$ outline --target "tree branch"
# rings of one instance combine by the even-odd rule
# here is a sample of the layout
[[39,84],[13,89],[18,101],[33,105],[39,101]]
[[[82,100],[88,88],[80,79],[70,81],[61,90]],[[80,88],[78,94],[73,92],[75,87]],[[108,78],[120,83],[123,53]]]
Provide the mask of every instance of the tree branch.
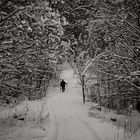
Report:
[[23,11],[25,8],[21,9],[18,9],[13,12],[5,18],[0,21],[0,26],[2,26],[6,21],[8,19],[20,11]]

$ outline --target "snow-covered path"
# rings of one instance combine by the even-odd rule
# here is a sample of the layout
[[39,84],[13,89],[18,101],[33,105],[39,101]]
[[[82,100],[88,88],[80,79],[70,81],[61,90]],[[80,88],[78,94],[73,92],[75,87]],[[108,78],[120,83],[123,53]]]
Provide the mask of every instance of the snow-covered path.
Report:
[[[73,70],[64,70],[61,76],[68,84],[66,91],[62,93],[59,89],[59,87],[55,87],[53,86],[49,89],[47,97],[41,100],[31,101],[25,101],[13,108],[9,108],[5,109],[0,112],[0,140],[40,140],[139,140],[140,136],[140,132],[134,137],[130,137],[124,136],[125,132],[122,128],[118,128],[114,125],[100,118],[89,117],[89,109],[97,104],[86,102],[86,104],[82,104],[82,98],[81,87],[77,83],[77,78],[73,74]],[[26,117],[26,119],[22,121],[15,119],[12,117],[15,112],[20,115],[24,115],[27,110],[28,110]],[[95,110],[92,112],[95,113]]]
[[119,140],[118,133],[117,129],[111,127],[113,126],[107,123],[101,123],[99,119],[91,118],[89,118],[88,114],[88,110],[87,106],[82,103],[81,89],[76,83],[76,78],[73,77],[73,72],[70,70],[65,70],[62,74],[62,78],[63,78],[68,82],[68,86],[65,92],[64,93],[60,92],[54,97],[51,100],[49,104],[50,120],[50,128],[46,138],[42,139],[45,140]]
[[62,93],[64,94],[58,95],[55,97],[53,99],[50,104],[50,117],[51,121],[50,130],[48,134],[48,140],[100,140],[99,136],[94,131],[84,119],[85,112],[82,107],[81,97],[78,96],[73,94],[71,95],[67,93]]
[[49,133],[48,134],[47,140],[95,140],[100,140],[99,136],[92,130],[88,124],[89,123],[86,123],[82,117],[83,117],[85,113],[82,107],[82,97],[80,96],[81,90],[76,83],[76,78],[74,78],[72,70],[66,70],[62,73],[61,77],[65,79],[68,83],[68,88],[67,86],[66,92],[62,93],[61,92],[56,96],[52,99],[49,105],[50,113],[50,120],[51,120]]

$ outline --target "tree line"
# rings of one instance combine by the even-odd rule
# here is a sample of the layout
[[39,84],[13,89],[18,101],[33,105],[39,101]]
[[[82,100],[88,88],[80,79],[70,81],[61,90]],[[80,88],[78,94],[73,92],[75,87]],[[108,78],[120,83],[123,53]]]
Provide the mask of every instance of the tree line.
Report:
[[60,37],[62,33],[59,17],[59,14],[55,12],[48,6],[48,2],[44,0],[44,1],[33,0],[27,1],[29,0],[2,0],[0,3],[0,97],[3,102],[10,103],[12,100],[12,98],[17,98],[21,96],[26,96],[32,100],[41,98],[45,96],[50,80],[53,79],[58,78],[59,72],[58,74],[59,69],[57,64],[61,63],[60,59],[61,54],[59,46],[60,42]]
[[30,1],[24,0],[2,0],[0,4],[1,19],[0,22],[0,70],[0,97],[8,100],[7,96],[17,96],[25,94],[30,98],[40,98],[45,96],[50,80],[57,77],[58,73],[58,65],[66,60],[69,62],[80,80],[83,91],[83,102],[85,102],[85,93],[93,101],[100,102],[100,110],[102,105],[119,110],[126,108],[131,104],[140,109],[140,30],[140,0],[41,0]]
[[88,92],[88,94],[92,100],[100,103],[100,105],[104,105],[117,110],[125,109],[132,105],[140,110],[140,9],[140,0],[79,0],[75,1],[63,0],[50,1],[51,7],[58,10],[61,16],[66,18],[67,23],[63,25],[64,31],[63,40],[67,42],[70,49],[65,50],[70,59],[68,59],[69,62],[78,76],[81,82],[83,89],[83,93]]

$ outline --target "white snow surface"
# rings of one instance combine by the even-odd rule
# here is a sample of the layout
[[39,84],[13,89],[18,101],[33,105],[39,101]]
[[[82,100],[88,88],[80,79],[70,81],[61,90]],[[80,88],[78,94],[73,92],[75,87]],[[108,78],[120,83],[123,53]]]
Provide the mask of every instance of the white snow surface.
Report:
[[[132,138],[128,137],[124,137],[124,131],[122,128],[118,128],[110,123],[104,122],[100,119],[91,117],[90,118],[88,114],[90,106],[89,103],[83,104],[82,99],[81,87],[77,83],[77,78],[73,74],[73,70],[64,70],[61,76],[68,84],[65,92],[62,93],[58,87],[52,88],[49,89],[49,93],[47,97],[42,100],[36,101],[26,101],[14,108],[12,108],[13,112],[9,113],[10,112],[8,108],[4,110],[0,111],[0,140],[140,140],[140,134]],[[7,118],[12,118],[13,113],[22,114],[26,113],[28,107],[28,113],[26,120],[21,123],[16,122],[16,124],[12,126],[6,123]]]

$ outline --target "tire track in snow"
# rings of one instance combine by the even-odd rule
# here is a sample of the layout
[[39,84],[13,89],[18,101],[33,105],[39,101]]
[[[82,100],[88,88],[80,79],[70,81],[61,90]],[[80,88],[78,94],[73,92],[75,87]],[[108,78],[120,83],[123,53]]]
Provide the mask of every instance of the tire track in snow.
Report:
[[57,140],[58,132],[58,127],[59,129],[57,122],[56,123],[56,118],[55,114],[53,110],[53,106],[51,102],[50,104],[49,111],[50,117],[49,115],[50,119],[50,126],[48,134],[47,133],[47,138],[43,139],[46,140]]
[[[47,140],[86,140],[101,140],[94,130],[90,126],[85,119],[80,116],[76,113],[78,111],[72,108],[76,106],[70,106],[74,104],[72,99],[71,101],[71,98],[69,101],[66,95],[65,96],[59,95],[61,96],[56,96],[52,102],[50,108],[50,115],[51,125]],[[79,108],[78,109],[82,109],[80,108]],[[75,107],[77,108],[77,106]]]
[[93,137],[97,138],[94,140],[101,140],[101,139],[98,135],[93,129],[87,122],[87,121],[81,118],[76,114],[77,117],[81,122],[87,129],[91,135],[92,136],[92,140],[93,140]]
[[[83,126],[84,127],[86,128],[87,132],[89,135],[87,136],[91,137],[88,139],[93,140],[102,140],[99,136],[95,131],[86,120],[86,117],[85,119],[81,117],[83,116],[80,116],[80,115],[76,113],[75,109],[72,109],[73,116],[75,116],[75,117]],[[79,109],[80,109],[80,108],[79,107]]]

